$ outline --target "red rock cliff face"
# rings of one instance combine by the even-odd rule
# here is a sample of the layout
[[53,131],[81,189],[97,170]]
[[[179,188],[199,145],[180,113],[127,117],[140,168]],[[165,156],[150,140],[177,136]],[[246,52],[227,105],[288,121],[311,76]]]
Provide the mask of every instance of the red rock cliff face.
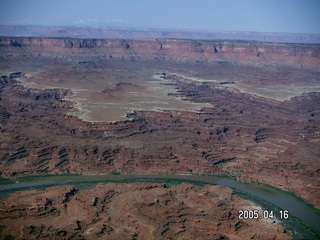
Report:
[[[266,183],[286,190],[293,191],[319,208],[320,204],[319,196],[320,190],[319,174],[320,138],[320,93],[312,91],[283,102],[276,101],[223,87],[227,81],[232,85],[238,78],[248,79],[248,85],[258,88],[268,83],[272,91],[277,88],[277,81],[287,85],[294,84],[298,85],[305,80],[310,79],[309,83],[319,87],[319,45],[278,44],[251,42],[171,40],[90,40],[40,38],[0,38],[0,61],[1,71],[12,72],[0,77],[0,120],[1,124],[0,175],[6,177],[27,174],[72,172],[72,173],[101,174],[116,172],[127,173],[230,173],[242,180]],[[168,112],[138,111],[129,116],[134,120],[112,123],[89,124],[67,114],[74,105],[62,100],[69,92],[64,89],[28,89],[15,80],[23,75],[25,71],[49,71],[37,79],[49,78],[54,81],[88,76],[94,80],[103,76],[114,77],[109,71],[114,69],[120,73],[137,69],[140,65],[149,66],[156,66],[157,71],[164,69],[167,73],[160,77],[169,79],[179,90],[175,96],[199,103],[211,103],[212,107],[204,109],[200,112]],[[168,73],[175,71],[177,64],[180,69],[187,69],[191,72],[203,72],[212,79],[222,79],[220,83],[208,82],[193,82],[182,76]],[[91,58],[99,67],[88,67],[80,62]],[[196,64],[197,60],[211,64]],[[150,65],[144,60],[152,60]],[[218,64],[231,62],[235,64]],[[93,83],[79,79],[89,84]]]
[[151,59],[183,61],[196,61],[209,62],[213,61],[230,62],[242,64],[252,64],[256,65],[263,64],[288,65],[296,67],[319,69],[320,63],[320,45],[266,43],[258,42],[230,41],[206,41],[184,40],[122,40],[118,39],[109,40],[87,39],[64,39],[42,38],[15,38],[5,37],[0,40],[0,52],[10,53],[14,56],[25,55],[58,56],[89,57],[114,58],[112,57],[136,60],[146,60]]

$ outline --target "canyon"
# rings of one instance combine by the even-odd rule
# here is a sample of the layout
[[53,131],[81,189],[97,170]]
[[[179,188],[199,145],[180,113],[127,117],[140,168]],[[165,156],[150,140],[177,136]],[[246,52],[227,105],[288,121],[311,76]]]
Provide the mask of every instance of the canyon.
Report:
[[[292,44],[229,40],[127,39],[96,39],[0,37],[0,108],[1,116],[0,154],[1,178],[14,178],[21,175],[66,173],[89,174],[133,173],[216,174],[228,174],[242,181],[263,183],[292,192],[320,209],[320,74],[320,46],[316,44]],[[57,196],[66,190],[62,187],[56,187]],[[230,225],[230,239],[236,230]],[[178,191],[188,192],[183,184]],[[46,227],[48,234],[57,230]],[[157,231],[149,235],[158,238]],[[8,203],[4,199],[2,203],[8,208]],[[154,187],[164,189],[162,185]]]

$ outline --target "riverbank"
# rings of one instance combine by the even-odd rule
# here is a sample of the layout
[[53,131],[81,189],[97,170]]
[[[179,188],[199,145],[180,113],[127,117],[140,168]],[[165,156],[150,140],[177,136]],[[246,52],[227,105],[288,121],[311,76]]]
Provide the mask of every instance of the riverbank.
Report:
[[[1,221],[0,238],[11,236],[15,238],[32,239],[38,238],[45,239],[156,239],[187,239],[191,237],[205,239],[248,239],[257,236],[261,239],[292,239],[280,224],[265,219],[255,220],[243,220],[238,217],[239,213],[242,209],[257,208],[256,205],[237,196],[232,189],[224,186],[207,184],[200,187],[184,182],[178,184],[179,180],[174,179],[169,183],[142,182],[112,183],[99,183],[87,189],[80,190],[71,185],[55,186],[48,187],[43,190],[32,190],[16,192],[9,197],[0,201],[0,213]],[[138,179],[134,181],[144,181]]]
[[[132,183],[136,182],[157,183],[164,183],[169,187],[187,182],[203,188],[206,184],[215,185],[223,185],[232,188],[237,194],[243,198],[251,201],[266,210],[272,211],[277,219],[273,219],[276,221],[280,220],[290,234],[295,237],[307,237],[320,236],[318,229],[320,229],[320,211],[293,194],[264,184],[249,183],[245,183],[237,181],[231,176],[227,175],[168,175],[164,174],[150,175],[122,175],[115,173],[111,175],[80,175],[70,174],[48,175],[35,175],[18,177],[12,180],[0,179],[0,196],[3,198],[9,196],[12,192],[21,191],[29,189],[44,189],[49,186],[64,185],[72,185],[76,188],[82,190],[94,188],[97,183],[104,182]],[[288,210],[289,214],[288,219],[280,219],[279,212],[282,210]]]

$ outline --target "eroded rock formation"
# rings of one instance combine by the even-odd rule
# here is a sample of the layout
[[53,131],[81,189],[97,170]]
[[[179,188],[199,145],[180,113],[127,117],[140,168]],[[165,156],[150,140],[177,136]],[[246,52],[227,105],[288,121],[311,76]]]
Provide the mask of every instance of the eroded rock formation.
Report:
[[0,202],[0,218],[1,224],[0,237],[5,238],[13,237],[27,239],[131,239],[256,239],[291,239],[282,227],[271,220],[239,220],[238,214],[240,209],[251,209],[260,210],[257,206],[238,197],[229,188],[220,186],[206,186],[202,189],[190,184],[185,183],[167,188],[165,184],[145,184],[141,183],[119,184],[101,184],[92,189],[79,191],[70,186],[51,187],[41,191],[32,190],[16,193],[7,199]]
[[[234,42],[208,42],[165,40],[160,42],[155,40],[98,40],[15,38],[2,38],[0,45],[2,69],[8,72],[1,77],[0,97],[1,125],[0,145],[1,177],[13,177],[17,175],[28,174],[71,172],[75,173],[102,174],[114,172],[129,173],[229,173],[242,180],[262,182],[288,190],[293,191],[319,208],[320,184],[319,179],[320,109],[319,92],[308,92],[284,101],[279,101],[240,91],[229,86],[237,82],[237,78],[248,78],[250,84],[255,81],[262,85],[273,79],[275,89],[282,80],[294,83],[307,79],[316,83],[319,82],[319,45],[307,45]],[[16,78],[33,71],[48,71],[49,75],[67,65],[69,70],[60,81],[68,81],[73,77],[83,75],[87,85],[102,75],[104,68],[116,66],[121,69],[143,65],[151,66],[158,70],[166,70],[162,78],[170,81],[179,91],[171,94],[194,102],[208,103],[213,106],[204,108],[199,112],[173,111],[137,111],[130,114],[131,120],[108,123],[95,123],[85,122],[68,114],[75,104],[65,100],[65,96],[72,94],[69,89],[56,88],[38,89],[23,86]],[[204,72],[219,80],[215,82],[198,82],[174,73],[180,66],[193,74]],[[46,60],[54,70],[41,66]],[[22,72],[19,76],[14,74],[10,76],[10,72]],[[93,80],[85,79],[90,74]],[[122,83],[118,87],[125,87]]]
[[305,44],[290,44],[270,43],[235,41],[222,41],[170,40],[163,39],[159,40],[116,40],[112,39],[108,40],[94,39],[62,39],[40,38],[29,38],[1,37],[0,42],[1,52],[5,52],[7,56],[41,56],[58,57],[56,56],[86,58],[93,57],[99,57],[103,59],[109,59],[115,57],[130,60],[161,60],[211,62],[216,61],[223,63],[228,62],[256,65],[268,63],[283,66],[292,66],[302,68],[309,68],[318,69],[320,64],[320,50],[319,45]]

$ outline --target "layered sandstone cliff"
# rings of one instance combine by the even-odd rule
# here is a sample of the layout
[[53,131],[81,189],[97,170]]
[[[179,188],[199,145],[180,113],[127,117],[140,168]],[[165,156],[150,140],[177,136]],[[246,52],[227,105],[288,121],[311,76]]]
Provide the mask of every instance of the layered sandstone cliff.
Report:
[[320,65],[320,45],[293,44],[267,43],[258,42],[232,41],[168,40],[163,39],[159,40],[120,40],[82,39],[26,38],[4,37],[0,39],[0,52],[5,53],[5,56],[42,56],[79,57],[83,58],[98,57],[104,59],[119,58],[131,60],[167,60],[194,62],[230,62],[240,64],[249,64],[256,65],[267,64],[292,66],[302,68],[307,68],[318,69]]

